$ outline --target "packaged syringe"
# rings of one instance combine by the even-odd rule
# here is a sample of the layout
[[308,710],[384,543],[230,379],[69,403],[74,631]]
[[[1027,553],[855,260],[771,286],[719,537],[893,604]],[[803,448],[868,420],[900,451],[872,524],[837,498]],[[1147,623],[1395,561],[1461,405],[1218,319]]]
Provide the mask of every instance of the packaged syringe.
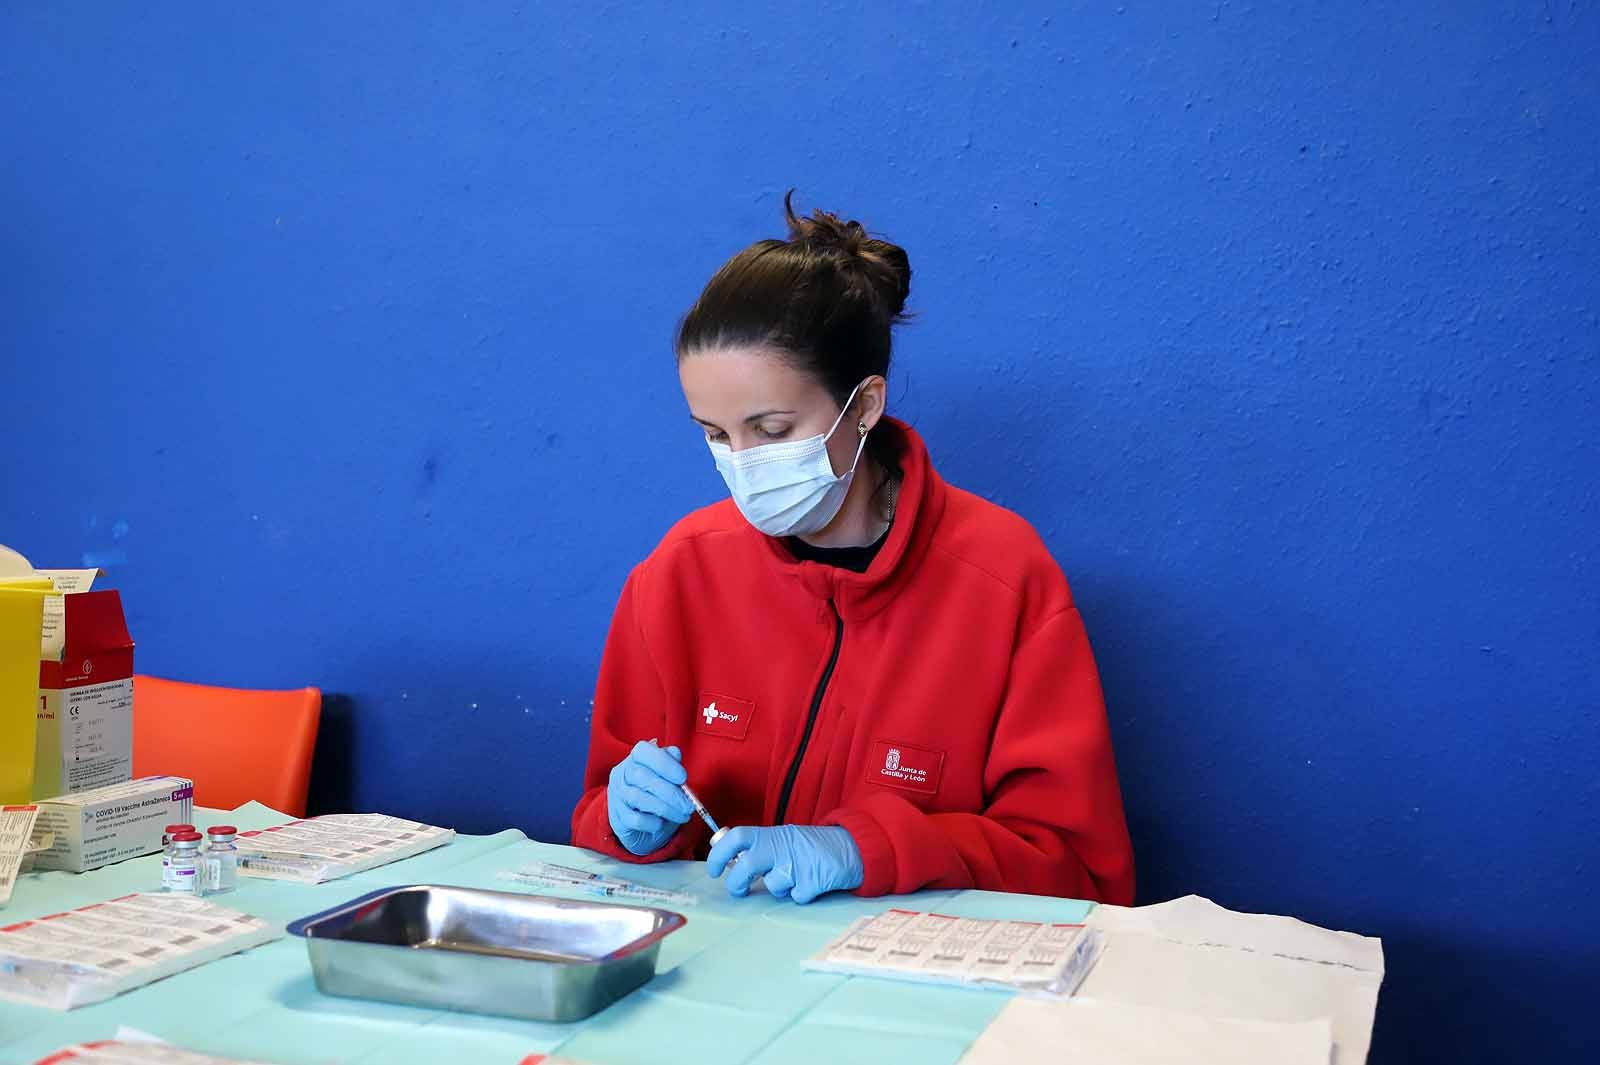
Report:
[[335,814],[293,822],[264,830],[239,833],[237,840],[240,873],[252,877],[319,883],[371,869],[442,846],[454,838],[455,831],[379,814]]
[[156,980],[277,938],[282,929],[261,919],[189,896],[137,894],[0,927],[0,1000],[63,1010],[98,1002]]

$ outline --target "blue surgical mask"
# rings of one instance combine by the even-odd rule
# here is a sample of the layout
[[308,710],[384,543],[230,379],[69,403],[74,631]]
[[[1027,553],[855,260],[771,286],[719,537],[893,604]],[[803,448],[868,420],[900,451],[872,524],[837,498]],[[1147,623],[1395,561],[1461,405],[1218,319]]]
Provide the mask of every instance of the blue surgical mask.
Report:
[[826,445],[860,390],[859,384],[827,433],[796,441],[781,441],[735,452],[726,444],[707,440],[713,459],[742,515],[757,529],[771,537],[807,536],[826,527],[836,516],[848,492],[866,440],[863,433],[850,469],[840,477],[834,474]]

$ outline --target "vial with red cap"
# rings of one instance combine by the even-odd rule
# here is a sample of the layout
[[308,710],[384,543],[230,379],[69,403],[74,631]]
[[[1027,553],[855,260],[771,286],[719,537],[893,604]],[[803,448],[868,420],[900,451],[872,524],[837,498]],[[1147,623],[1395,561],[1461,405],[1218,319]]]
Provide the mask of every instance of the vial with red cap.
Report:
[[161,840],[162,854],[161,887],[163,891],[171,890],[170,855],[170,847],[173,836],[180,832],[195,832],[195,826],[191,824],[172,824],[165,826]]
[[201,835],[194,831],[182,831],[172,835],[168,850],[170,883],[166,890],[173,893],[200,895],[200,857]]
[[238,869],[238,851],[236,845],[237,827],[230,825],[208,827],[206,846],[202,859],[203,877],[203,889],[206,894],[228,893],[237,887]]

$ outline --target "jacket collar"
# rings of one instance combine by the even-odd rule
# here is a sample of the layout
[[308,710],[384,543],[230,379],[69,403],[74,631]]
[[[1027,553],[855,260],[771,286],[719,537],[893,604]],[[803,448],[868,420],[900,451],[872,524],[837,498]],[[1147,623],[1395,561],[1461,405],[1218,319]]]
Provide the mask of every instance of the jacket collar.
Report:
[[946,505],[947,486],[932,467],[923,439],[906,424],[887,416],[884,420],[901,435],[904,445],[901,461],[904,477],[897,494],[895,518],[885,543],[864,573],[856,573],[839,567],[795,559],[781,539],[769,537],[750,527],[749,532],[765,541],[771,560],[784,576],[797,580],[820,603],[831,600],[845,621],[866,619],[884,608],[913,575],[928,550]]

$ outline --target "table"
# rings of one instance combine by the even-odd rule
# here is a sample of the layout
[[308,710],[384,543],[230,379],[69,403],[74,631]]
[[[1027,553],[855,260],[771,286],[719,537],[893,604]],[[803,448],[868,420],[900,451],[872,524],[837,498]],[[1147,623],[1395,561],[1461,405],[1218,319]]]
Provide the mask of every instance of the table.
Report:
[[[776,1065],[805,1062],[938,1065],[956,1061],[1011,996],[1006,992],[925,986],[807,972],[799,964],[857,917],[883,910],[890,902],[835,894],[804,907],[763,895],[731,900],[698,861],[636,866],[572,848],[533,841],[514,829],[488,836],[459,836],[446,847],[328,884],[310,885],[242,878],[240,889],[215,901],[284,924],[381,887],[419,882],[526,891],[495,879],[495,873],[538,859],[574,864],[697,895],[699,903],[681,908],[689,923],[663,942],[656,979],[588,1020],[562,1026],[323,996],[314,986],[303,942],[288,938],[194,969],[99,1004],[64,1013],[0,1002],[0,1065],[26,1065],[67,1044],[112,1037],[120,1026],[133,1027],[193,1050],[291,1065],[336,1062],[365,1065],[517,1063],[531,1053],[553,1053],[592,1065],[672,1063]],[[0,917],[7,924],[139,890],[153,890],[159,882],[159,856],[151,855],[85,874],[25,873]],[[958,915],[1081,922],[1092,902],[963,890],[899,897],[894,904]],[[242,829],[267,827],[290,819],[255,803],[227,812],[196,810],[196,824],[234,823]]]

